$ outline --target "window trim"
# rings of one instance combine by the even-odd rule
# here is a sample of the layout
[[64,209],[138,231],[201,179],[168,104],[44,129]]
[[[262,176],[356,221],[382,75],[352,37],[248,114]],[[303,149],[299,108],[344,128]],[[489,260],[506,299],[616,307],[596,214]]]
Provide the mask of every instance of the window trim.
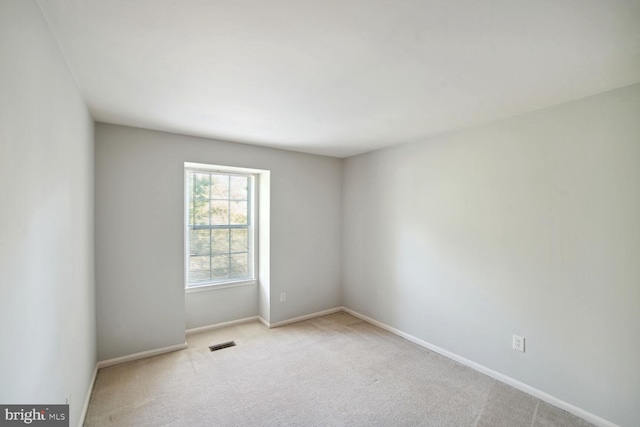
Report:
[[250,280],[234,281],[215,283],[211,283],[207,284],[188,287],[185,288],[186,293],[193,293],[214,290],[239,287],[245,286],[256,285],[258,281],[257,279],[252,279]]
[[[260,171],[252,169],[227,166],[184,162],[184,181],[183,185],[184,193],[183,205],[184,209],[183,227],[184,239],[183,255],[184,259],[184,289],[188,293],[243,286],[254,285],[258,282],[259,273],[258,269],[259,263],[258,230],[259,220],[258,213],[259,181]],[[199,284],[189,284],[189,261],[190,255],[189,222],[190,202],[189,174],[198,171],[205,173],[219,173],[229,175],[250,176],[252,183],[248,202],[249,214],[248,221],[250,225],[250,249],[249,254],[252,266],[252,277],[238,279],[233,277],[226,280],[207,282]]]

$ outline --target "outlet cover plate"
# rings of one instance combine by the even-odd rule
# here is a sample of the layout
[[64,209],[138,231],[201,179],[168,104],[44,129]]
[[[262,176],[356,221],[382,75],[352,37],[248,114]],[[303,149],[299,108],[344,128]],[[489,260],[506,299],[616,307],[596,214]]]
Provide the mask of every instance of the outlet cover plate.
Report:
[[517,351],[524,352],[525,352],[525,338],[517,335],[513,335],[513,349]]

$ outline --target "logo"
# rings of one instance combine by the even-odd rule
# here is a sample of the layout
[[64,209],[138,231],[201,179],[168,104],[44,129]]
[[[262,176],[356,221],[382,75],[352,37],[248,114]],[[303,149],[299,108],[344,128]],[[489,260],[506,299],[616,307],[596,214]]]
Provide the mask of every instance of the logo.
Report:
[[19,426],[32,425],[40,427],[69,427],[69,405],[0,405],[0,427],[9,426]]

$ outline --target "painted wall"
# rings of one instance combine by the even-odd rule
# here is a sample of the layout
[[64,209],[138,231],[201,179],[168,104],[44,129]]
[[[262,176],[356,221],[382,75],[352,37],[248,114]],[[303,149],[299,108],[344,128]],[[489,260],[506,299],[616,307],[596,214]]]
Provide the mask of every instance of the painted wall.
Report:
[[[343,261],[344,303],[348,307],[419,338],[523,382],[623,426],[640,425],[640,363],[640,220],[640,84],[577,101],[487,124],[429,140],[374,152],[346,159],[344,170],[344,257]],[[512,333],[526,337],[526,354],[511,350]]]
[[[184,327],[191,328],[258,315],[258,290],[256,286],[222,289],[188,294],[185,300],[183,272],[183,166],[185,161],[271,170],[271,233],[270,310],[270,321],[275,322],[339,306],[341,302],[341,196],[342,162],[338,159],[99,123],[96,127],[96,253],[98,352],[100,360],[116,357],[184,342]],[[287,301],[280,304],[278,294],[287,291]]]
[[93,192],[94,174],[93,123],[64,59],[37,4],[26,0],[8,0],[0,2],[0,147],[0,362],[0,403],[19,403],[62,404],[70,394],[70,424],[78,424],[96,362],[94,283]]

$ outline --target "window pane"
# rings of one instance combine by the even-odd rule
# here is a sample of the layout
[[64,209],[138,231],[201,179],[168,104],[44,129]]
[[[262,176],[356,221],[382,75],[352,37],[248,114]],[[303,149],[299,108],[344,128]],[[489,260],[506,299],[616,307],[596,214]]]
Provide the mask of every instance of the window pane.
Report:
[[223,201],[211,200],[211,225],[229,225],[229,206],[227,201]]
[[246,201],[241,202],[230,202],[231,212],[231,217],[230,215],[231,224],[237,225],[242,223],[242,225],[247,224],[248,214],[248,205]]
[[211,177],[212,184],[211,199],[229,199],[229,176],[225,175],[220,175],[212,174]]
[[229,274],[229,260],[228,255],[220,255],[218,256],[213,256],[212,259],[213,272],[212,277],[213,275],[213,280],[217,280],[221,279],[228,278]]
[[230,199],[235,200],[248,200],[247,196],[248,194],[247,190],[248,186],[248,177],[240,176],[231,176],[230,179],[231,192]]
[[243,253],[241,254],[232,254],[230,257],[230,276],[235,278],[246,277],[249,275],[248,260],[248,253]]
[[217,253],[223,253],[227,254],[229,251],[229,229],[213,229],[212,232],[212,252]]
[[192,175],[195,182],[191,180],[192,187],[190,188],[191,192],[191,197],[195,199],[209,199],[209,189],[210,185],[209,174],[205,173],[195,173]]
[[209,200],[193,200],[191,205],[191,209],[189,217],[191,223],[195,225],[209,225]]
[[210,260],[209,256],[191,256],[190,259],[190,269],[189,278],[191,283],[210,280]]
[[210,249],[210,230],[190,230],[190,255],[209,255]]
[[249,245],[248,236],[248,229],[231,229],[231,252],[244,252],[248,251],[248,243]]

